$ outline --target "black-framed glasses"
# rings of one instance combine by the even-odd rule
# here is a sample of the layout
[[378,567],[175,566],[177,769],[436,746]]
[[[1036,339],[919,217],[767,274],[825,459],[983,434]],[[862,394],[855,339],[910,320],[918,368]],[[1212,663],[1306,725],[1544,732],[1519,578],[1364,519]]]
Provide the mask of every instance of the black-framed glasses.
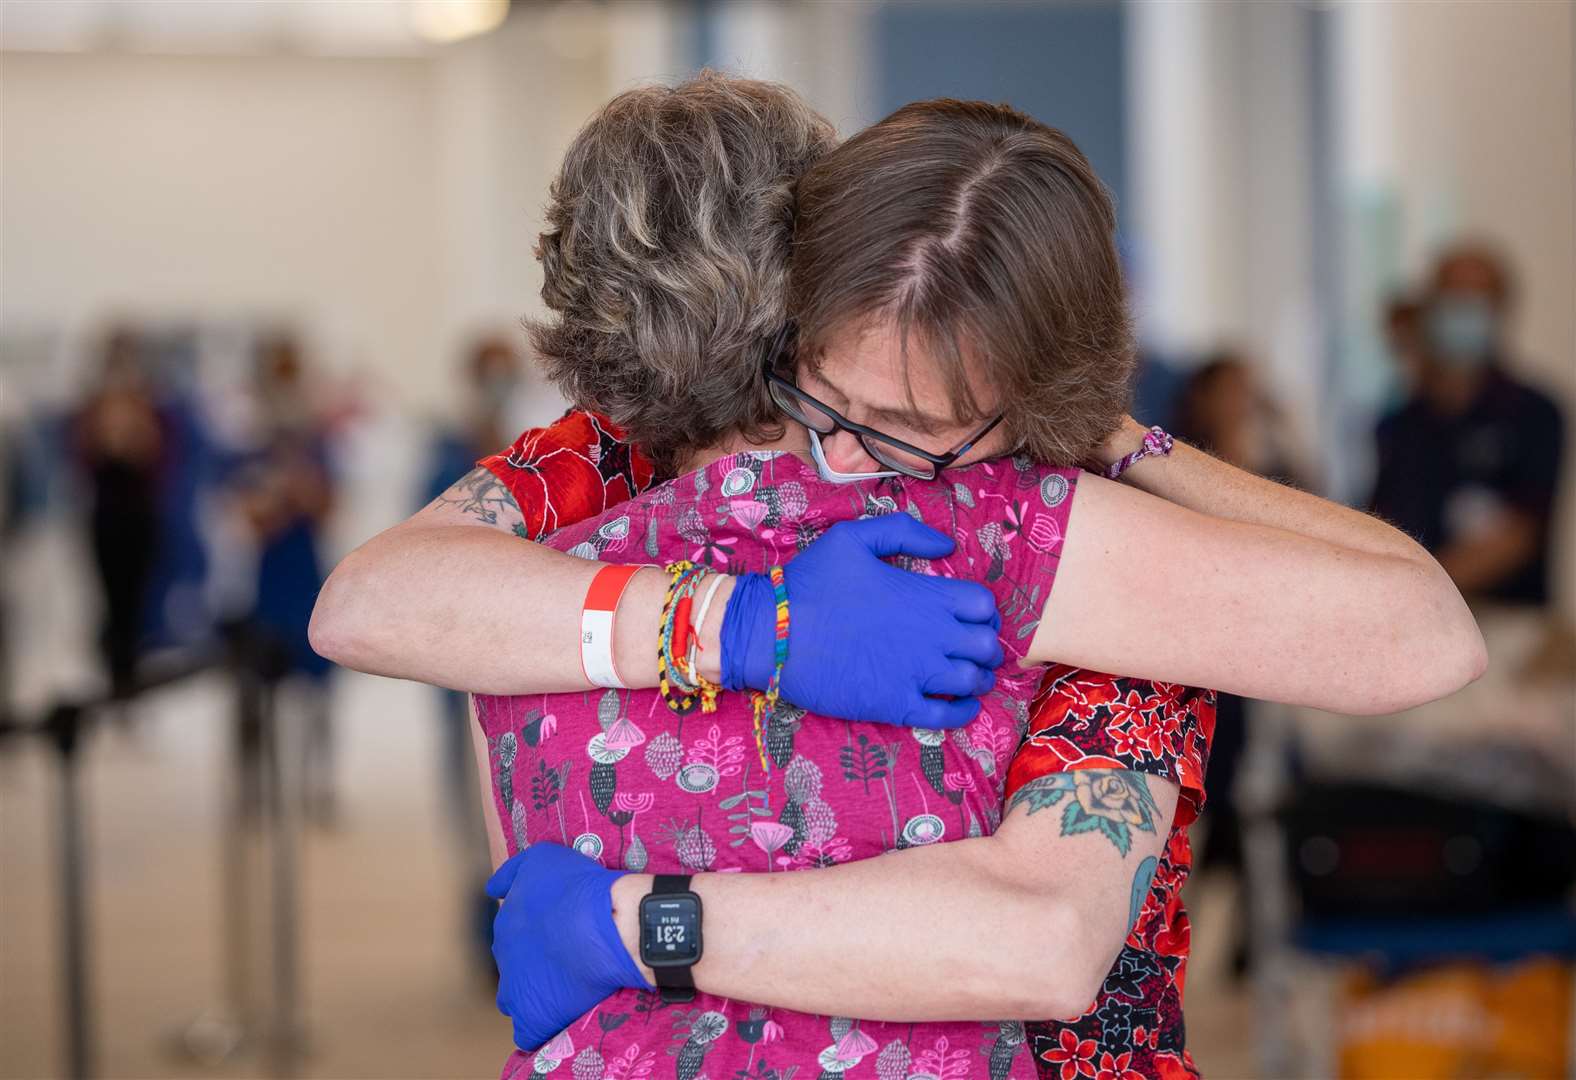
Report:
[[786,414],[821,436],[830,435],[839,430],[848,432],[856,437],[868,455],[885,467],[918,479],[932,479],[968,451],[1003,421],[1005,414],[999,414],[958,447],[947,453],[936,454],[868,426],[850,421],[837,411],[800,388],[792,381],[778,374],[778,369],[795,335],[795,328],[789,323],[777,334],[763,357],[763,372],[772,401]]

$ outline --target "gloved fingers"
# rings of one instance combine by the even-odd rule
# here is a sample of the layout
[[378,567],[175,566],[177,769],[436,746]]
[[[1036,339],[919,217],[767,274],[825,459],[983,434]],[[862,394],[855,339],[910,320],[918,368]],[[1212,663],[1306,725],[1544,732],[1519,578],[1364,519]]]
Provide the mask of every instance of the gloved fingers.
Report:
[[997,634],[989,624],[970,624],[958,623],[943,643],[946,655],[951,658],[965,660],[992,670],[999,667],[1004,661],[1004,654]]
[[892,513],[877,517],[834,525],[827,535],[840,529],[857,540],[876,556],[882,558],[900,554],[923,558],[940,558],[950,554],[956,548],[953,539],[917,521],[905,513]]
[[999,627],[999,614],[995,597],[988,588],[976,582],[945,578],[930,579],[939,587],[952,614],[961,622],[989,624],[994,620]]
[[546,1043],[555,1033],[544,1035],[523,1022],[516,1020],[512,1025],[514,1042],[517,1048],[525,1053],[533,1053]]
[[967,660],[950,658],[924,678],[920,688],[925,695],[947,695],[958,697],[978,696],[989,692],[995,685],[995,676],[992,671]]
[[507,895],[520,869],[524,857],[529,848],[517,853],[504,861],[490,877],[484,888],[486,895],[492,899],[502,901]]
[[935,730],[961,727],[972,721],[979,713],[981,706],[980,699],[972,697],[948,700],[926,696],[910,709],[908,726]]

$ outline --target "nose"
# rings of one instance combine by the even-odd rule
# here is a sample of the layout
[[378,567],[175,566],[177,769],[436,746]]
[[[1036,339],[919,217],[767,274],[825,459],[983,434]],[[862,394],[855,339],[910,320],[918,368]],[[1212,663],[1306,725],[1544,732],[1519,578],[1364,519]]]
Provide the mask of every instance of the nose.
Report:
[[845,473],[860,473],[881,471],[884,467],[869,455],[858,438],[850,432],[840,430],[822,438],[822,451],[832,471]]

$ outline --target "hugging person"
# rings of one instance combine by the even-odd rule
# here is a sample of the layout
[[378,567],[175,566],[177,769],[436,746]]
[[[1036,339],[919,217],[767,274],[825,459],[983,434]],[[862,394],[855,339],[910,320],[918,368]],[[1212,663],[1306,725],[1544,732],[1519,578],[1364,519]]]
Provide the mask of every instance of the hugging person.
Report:
[[[714,77],[622,95],[583,131],[565,159],[541,247],[553,320],[536,333],[549,370],[584,412],[530,437],[413,520],[353,554],[324,591],[314,638],[350,665],[475,689],[493,789],[495,838],[513,855],[496,877],[501,994],[521,1047],[508,1071],[782,1077],[790,1068],[891,1077],[1188,1071],[1179,1006],[1187,926],[1178,895],[1204,769],[1210,698],[1185,683],[1352,711],[1383,711],[1452,691],[1482,667],[1476,627],[1442,572],[1411,542],[1376,520],[1243,474],[1122,419],[1132,353],[1107,195],[1066,137],[1004,107],[954,102],[917,103],[834,149],[826,126],[783,89]],[[612,591],[616,621],[581,654],[581,609],[617,565],[646,565]],[[669,480],[573,526],[561,515],[649,484],[652,461]],[[1166,680],[1159,686],[1049,664],[1052,660]],[[543,477],[570,463],[583,481],[548,489]],[[1075,471],[1088,458],[1111,465],[1123,483]],[[502,531],[517,523],[544,545],[522,544]]]

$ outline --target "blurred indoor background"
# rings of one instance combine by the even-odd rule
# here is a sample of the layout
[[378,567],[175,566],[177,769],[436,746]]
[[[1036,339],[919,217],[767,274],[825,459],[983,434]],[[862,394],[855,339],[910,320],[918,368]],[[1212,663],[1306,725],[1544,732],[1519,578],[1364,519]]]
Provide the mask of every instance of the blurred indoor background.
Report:
[[[573,131],[617,90],[710,67],[790,82],[850,134],[908,100],[945,95],[1007,101],[1072,134],[1116,195],[1146,359],[1135,410],[1237,462],[1383,513],[1425,538],[1479,605],[1493,660],[1490,675],[1451,701],[1367,723],[1237,703],[1223,706],[1193,892],[1196,954],[1188,976],[1188,1040],[1206,1076],[1561,1076],[1571,1069],[1572,831],[1576,786],[1576,568],[1570,452],[1556,419],[1576,407],[1576,17],[1564,0],[1199,3],[724,0],[278,0],[0,0],[0,839],[0,1075],[429,1077],[496,1076],[510,1033],[493,1008],[476,888],[482,865],[453,701],[428,688],[329,670],[305,648],[305,614],[334,560],[564,403],[532,373],[518,319],[539,306],[534,244],[548,181]],[[1476,480],[1444,479],[1438,463],[1457,437],[1472,438]]]

